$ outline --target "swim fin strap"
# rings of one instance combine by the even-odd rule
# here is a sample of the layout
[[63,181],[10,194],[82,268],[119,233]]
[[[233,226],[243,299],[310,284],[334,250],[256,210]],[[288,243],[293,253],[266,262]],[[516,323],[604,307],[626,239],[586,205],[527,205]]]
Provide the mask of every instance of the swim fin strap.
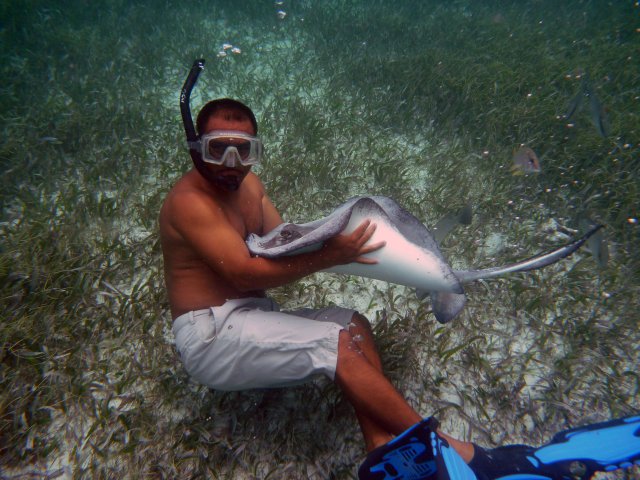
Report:
[[411,427],[387,443],[371,451],[358,470],[358,480],[436,480],[436,463],[430,443],[430,433],[437,430],[438,423],[435,418],[429,417]]

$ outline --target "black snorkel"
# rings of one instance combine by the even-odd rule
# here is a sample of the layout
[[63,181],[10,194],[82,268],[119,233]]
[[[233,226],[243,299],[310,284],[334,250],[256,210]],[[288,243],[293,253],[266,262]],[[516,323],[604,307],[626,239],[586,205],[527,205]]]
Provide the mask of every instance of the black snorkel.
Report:
[[204,69],[205,59],[196,59],[182,87],[180,98],[180,109],[187,139],[187,141],[190,147],[191,142],[198,142],[198,136],[196,132],[191,114],[190,105],[190,96],[201,72]]
[[187,139],[187,143],[190,155],[196,168],[205,178],[209,179],[208,172],[204,166],[198,142],[200,137],[196,133],[190,108],[190,96],[200,74],[204,68],[205,60],[201,59],[195,60],[187,77],[183,85],[180,96],[180,110]]

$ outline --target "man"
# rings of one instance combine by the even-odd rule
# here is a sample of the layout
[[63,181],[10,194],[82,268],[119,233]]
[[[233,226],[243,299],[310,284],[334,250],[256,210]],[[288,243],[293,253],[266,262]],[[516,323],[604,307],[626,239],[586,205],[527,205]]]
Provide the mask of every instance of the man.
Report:
[[497,478],[505,472],[505,461],[511,472],[533,471],[548,475],[525,458],[536,454],[529,446],[508,462],[495,450],[486,452],[470,443],[458,441],[439,432],[434,419],[423,420],[384,376],[368,320],[356,312],[338,307],[285,313],[265,295],[265,289],[280,286],[326,268],[351,262],[372,263],[367,254],[384,247],[384,243],[368,244],[376,226],[365,220],[351,235],[339,235],[326,242],[320,250],[284,258],[268,259],[251,256],[243,240],[251,233],[264,235],[283,221],[251,167],[260,160],[262,145],[257,136],[257,124],[254,114],[242,103],[227,98],[207,103],[197,117],[200,155],[194,169],[185,174],[169,192],[160,212],[160,229],[167,285],[177,347],[185,367],[192,377],[213,389],[226,390],[278,387],[302,382],[314,375],[324,374],[335,381],[354,408],[370,455],[361,469],[361,478],[386,478],[387,474],[412,472],[413,478],[430,478],[435,460],[442,476],[452,447],[457,454],[452,457],[481,466],[481,471],[471,466],[478,478]]

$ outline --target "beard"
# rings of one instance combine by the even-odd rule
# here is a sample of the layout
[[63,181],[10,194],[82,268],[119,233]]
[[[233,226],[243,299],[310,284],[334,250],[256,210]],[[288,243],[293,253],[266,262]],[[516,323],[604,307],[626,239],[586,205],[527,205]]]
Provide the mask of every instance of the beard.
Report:
[[207,180],[216,187],[229,192],[233,192],[238,190],[241,184],[245,177],[228,176],[218,175],[213,175],[211,179]]
[[[196,169],[211,185],[218,189],[228,192],[235,192],[240,188],[241,184],[245,177],[246,173],[240,175],[232,174],[225,174],[225,171],[215,172],[210,171],[202,161],[194,162]],[[232,172],[232,169],[228,170]]]

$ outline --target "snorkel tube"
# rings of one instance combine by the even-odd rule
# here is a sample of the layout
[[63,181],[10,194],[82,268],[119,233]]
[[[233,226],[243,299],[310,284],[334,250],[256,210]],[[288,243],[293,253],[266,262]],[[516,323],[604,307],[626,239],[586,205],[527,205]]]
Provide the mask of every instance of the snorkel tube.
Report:
[[190,108],[190,96],[200,74],[204,68],[205,59],[197,59],[194,62],[181,90],[180,99],[180,109],[187,140],[189,151],[191,157],[197,170],[206,178],[208,178],[199,149],[196,148],[199,138],[196,132],[193,121]]

